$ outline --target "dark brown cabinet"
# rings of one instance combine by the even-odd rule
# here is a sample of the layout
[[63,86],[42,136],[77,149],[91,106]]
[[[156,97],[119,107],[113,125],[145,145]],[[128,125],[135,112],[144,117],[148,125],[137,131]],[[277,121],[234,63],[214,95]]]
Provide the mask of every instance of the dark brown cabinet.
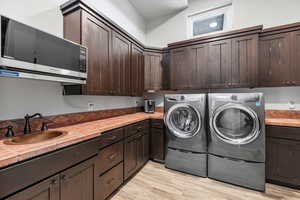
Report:
[[260,38],[260,55],[259,74],[260,86],[287,86],[292,84],[292,68],[291,55],[290,57],[291,51],[291,40],[290,33],[283,33],[279,34],[264,36]]
[[126,130],[126,135],[129,136],[125,139],[124,148],[124,178],[125,180],[132,176],[134,174],[149,160],[150,154],[149,130],[148,122],[150,121],[144,121],[133,125],[131,125],[125,128]]
[[232,57],[231,50],[231,40],[220,40],[222,41],[213,42],[209,43],[208,65],[207,78],[208,78],[207,83],[208,88],[223,88],[230,87],[231,81],[231,68],[232,62],[231,55]]
[[144,88],[144,59],[143,50],[137,46],[133,44],[131,46],[131,95],[134,96],[143,96]]
[[144,89],[147,90],[162,90],[163,88],[163,67],[162,63],[163,55],[160,53],[147,52],[145,53],[144,54],[144,72],[145,70],[144,79]]
[[165,137],[164,124],[163,120],[156,119],[152,119],[151,122],[151,145],[151,153],[150,157],[153,161],[164,162],[165,158],[166,142]]
[[171,72],[170,81],[170,85],[171,89],[179,90],[190,89],[192,88],[193,81],[191,77],[192,77],[193,71],[191,68],[193,66],[189,66],[188,49],[189,48],[181,48],[177,49],[171,50],[171,63],[170,74]]
[[59,178],[58,174],[57,176],[52,177],[38,184],[31,187],[8,198],[6,199],[9,200],[60,200],[59,190],[60,190]]
[[266,171],[267,181],[293,187],[300,188],[300,176],[299,172],[300,164],[299,160],[300,152],[300,139],[298,135],[300,130],[299,128],[289,127],[285,127],[267,126],[266,130],[267,132],[266,167]]
[[130,177],[132,175],[138,170],[139,160],[139,152],[140,146],[139,142],[138,137],[142,137],[138,135],[139,136],[134,135],[136,136],[131,136],[131,137],[126,139],[125,141],[124,148],[124,179],[126,179]]
[[89,159],[91,160],[86,161],[81,164],[76,166],[61,173],[60,176],[61,189],[60,190],[61,196],[60,200],[70,200],[68,199],[77,200],[93,200],[94,198],[94,170],[95,166],[94,159]]
[[246,36],[232,39],[232,58],[231,81],[231,87],[241,87],[239,88],[248,87],[256,87],[257,85],[258,77],[257,79],[258,73],[258,34],[254,35]]
[[93,16],[82,10],[77,11],[64,16],[64,34],[65,38],[79,43],[88,48],[88,70],[87,85],[73,85],[65,86],[65,93],[68,94],[99,95],[105,95],[112,94],[113,90],[111,80],[112,69],[111,68],[111,45],[112,31],[110,27],[103,22]]
[[292,84],[295,85],[300,85],[300,31],[294,31],[296,32],[292,32],[292,53],[291,51],[293,66],[293,80]]
[[203,89],[208,87],[207,85],[208,63],[208,44],[202,44],[198,45],[194,45],[189,48],[188,55],[189,62],[188,65],[191,69],[191,74],[190,78],[192,82],[191,86],[193,90],[194,89]]
[[112,74],[111,79],[113,87],[113,95],[122,96],[130,96],[131,94],[131,88],[130,90],[131,82],[130,69],[131,43],[124,37],[117,33],[118,32],[113,31],[112,42]]
[[104,200],[106,199],[116,190],[123,184],[123,162],[114,167],[106,173],[101,176],[95,178],[96,180],[96,191],[95,200]]

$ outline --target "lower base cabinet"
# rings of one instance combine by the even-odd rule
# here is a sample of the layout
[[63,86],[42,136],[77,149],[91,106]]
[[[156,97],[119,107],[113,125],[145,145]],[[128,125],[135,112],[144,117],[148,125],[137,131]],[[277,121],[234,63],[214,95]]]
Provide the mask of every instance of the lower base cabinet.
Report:
[[163,163],[165,160],[166,142],[165,135],[164,124],[163,120],[156,119],[152,119],[151,122],[151,148],[150,156],[151,160]]
[[123,162],[113,168],[103,175],[98,177],[96,177],[95,190],[95,200],[104,200],[108,197],[123,184]]
[[91,159],[80,164],[61,173],[31,187],[8,198],[8,200],[71,200],[94,200],[94,159]]
[[52,177],[36,185],[31,187],[28,189],[18,193],[15,195],[7,199],[8,200],[58,200],[60,199],[59,192],[60,188],[59,183],[59,175]]
[[299,137],[300,128],[289,127],[285,127],[267,126],[266,130],[267,132],[266,166],[266,171],[267,181],[269,182],[296,188],[300,189],[300,175],[299,171],[300,167],[300,135]]

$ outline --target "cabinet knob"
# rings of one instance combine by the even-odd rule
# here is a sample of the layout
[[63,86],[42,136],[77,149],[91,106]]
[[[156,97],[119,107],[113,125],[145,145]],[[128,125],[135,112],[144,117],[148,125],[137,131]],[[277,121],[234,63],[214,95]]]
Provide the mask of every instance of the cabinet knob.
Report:
[[58,181],[56,180],[58,179],[53,179],[51,182],[52,185],[56,185]]
[[67,178],[66,175],[61,175],[61,179],[62,181],[66,181]]

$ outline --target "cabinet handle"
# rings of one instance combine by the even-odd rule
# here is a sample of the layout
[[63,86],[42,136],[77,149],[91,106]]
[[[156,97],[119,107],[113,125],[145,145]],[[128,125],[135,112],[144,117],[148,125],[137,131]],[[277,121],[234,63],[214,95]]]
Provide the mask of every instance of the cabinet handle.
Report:
[[109,184],[110,185],[115,179],[116,178],[112,178],[106,182],[108,183],[106,184]]
[[116,153],[113,154],[108,157],[109,160],[113,160],[117,155]]
[[51,182],[52,185],[56,185],[57,183],[57,179],[53,179]]
[[113,137],[105,138],[110,141],[113,140],[117,139],[117,136],[111,136]]
[[67,180],[67,176],[65,175],[61,175],[61,179],[62,181],[66,181]]

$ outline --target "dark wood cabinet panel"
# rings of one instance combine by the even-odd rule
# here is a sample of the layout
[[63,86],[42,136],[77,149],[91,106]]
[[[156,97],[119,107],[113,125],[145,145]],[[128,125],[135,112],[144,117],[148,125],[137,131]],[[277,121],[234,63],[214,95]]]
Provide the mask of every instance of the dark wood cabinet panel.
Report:
[[165,159],[165,147],[166,149],[165,142],[165,138],[164,129],[152,128],[151,129],[151,159],[155,161],[163,162]]
[[299,136],[300,128],[292,127],[271,126],[267,126],[266,129],[267,136],[266,143],[266,179],[270,182],[293,187],[300,188],[300,173],[299,175],[300,162],[298,158],[300,157],[300,138]]
[[135,173],[138,168],[138,151],[139,145],[136,136],[131,136],[125,140],[124,149],[124,179],[128,179],[129,177]]
[[94,198],[94,170],[95,166],[94,159],[90,159],[90,160],[84,162],[72,168],[61,173],[60,176],[61,191],[60,192],[61,196],[60,200],[70,200],[68,199],[77,200],[93,200]]
[[95,171],[96,175],[100,175],[114,166],[122,161],[123,161],[123,153],[124,143],[125,142],[121,141],[117,143],[105,148],[100,151],[95,161],[96,165],[95,166]]
[[88,73],[87,84],[82,87],[86,89],[85,90],[84,94],[91,95],[102,95],[111,93],[111,84],[110,79],[111,69],[110,65],[111,55],[111,48],[110,50],[111,42],[111,29],[103,23],[83,11],[82,28],[82,44],[88,48]]
[[137,45],[132,44],[131,49],[131,95],[134,96],[143,96],[144,88],[144,59],[143,50],[136,46]]
[[170,83],[171,89],[176,90],[192,89],[193,81],[191,77],[192,77],[193,72],[192,68],[193,67],[188,65],[189,61],[188,52],[188,48],[181,48],[177,49],[171,50],[171,58],[170,79]]
[[123,162],[113,168],[103,175],[99,177],[96,177],[95,196],[95,200],[104,200],[108,197],[118,188],[122,185],[123,181]]
[[149,160],[150,156],[150,140],[149,133],[145,133],[141,136],[140,141],[140,143],[141,147],[139,149],[141,153],[139,161],[139,167],[141,167]]
[[284,33],[262,37],[260,39],[260,46],[259,79],[259,86],[286,86],[291,85],[291,80],[292,74],[291,76],[292,71],[290,51],[290,33]]
[[257,86],[258,66],[258,34],[255,35],[247,36],[232,39],[232,60],[231,81],[231,87],[253,87]]
[[130,60],[131,44],[127,39],[116,32],[113,31],[112,36],[112,74],[111,79],[113,87],[113,95],[122,96],[130,96],[131,94],[131,90],[130,88],[131,84],[131,80],[130,82],[131,77],[130,72],[131,74],[130,65]]
[[293,66],[292,75],[293,73],[292,84],[292,85],[296,85],[299,86],[300,84],[300,31],[295,31],[294,33],[293,31],[291,35],[292,39],[292,51],[291,51]]
[[9,200],[60,200],[59,189],[60,191],[59,179],[59,175],[52,177],[38,184],[31,187],[8,198],[6,199]]
[[293,141],[289,140],[281,139],[268,138],[269,142],[268,143],[269,147],[268,148],[269,153],[267,154],[269,157],[267,166],[270,167],[268,174],[267,172],[268,177],[266,178],[276,181],[300,187],[300,175],[298,172],[300,167],[300,163],[298,159],[300,155],[300,141]]
[[207,88],[208,64],[208,44],[203,44],[199,45],[195,45],[189,48],[188,57],[189,61],[188,65],[191,70],[191,74],[190,78],[192,82],[192,89],[202,89]]
[[153,53],[147,52],[145,53],[144,54],[144,62],[145,60],[144,67],[144,72],[145,70],[144,79],[144,89],[147,90],[162,90],[163,88],[163,72],[162,61],[163,55],[159,53]]
[[231,54],[231,40],[220,40],[222,41],[213,42],[209,43],[208,67],[208,71],[207,76],[208,80],[207,83],[209,88],[223,88],[230,87],[231,83],[231,67],[232,63]]

